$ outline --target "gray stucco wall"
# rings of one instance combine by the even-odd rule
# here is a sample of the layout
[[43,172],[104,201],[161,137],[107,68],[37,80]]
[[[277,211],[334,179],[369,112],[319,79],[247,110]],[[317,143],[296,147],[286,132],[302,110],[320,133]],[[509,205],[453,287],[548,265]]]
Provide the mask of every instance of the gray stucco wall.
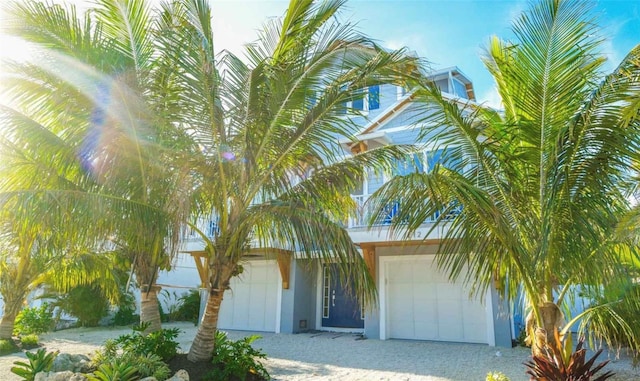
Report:
[[317,266],[314,260],[299,259],[292,262],[290,277],[290,288],[282,290],[280,333],[295,333],[302,332],[315,328],[316,312],[317,278]]
[[512,337],[510,317],[510,311],[509,304],[506,298],[501,298],[495,287],[491,287],[491,292],[494,321],[494,334],[496,347],[512,347]]

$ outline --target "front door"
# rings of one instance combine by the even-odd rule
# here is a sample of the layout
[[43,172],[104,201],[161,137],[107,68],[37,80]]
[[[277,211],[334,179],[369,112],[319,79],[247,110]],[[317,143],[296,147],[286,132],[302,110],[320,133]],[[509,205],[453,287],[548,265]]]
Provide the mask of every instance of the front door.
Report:
[[347,291],[343,284],[340,281],[339,270],[337,264],[324,264],[323,269],[322,318],[322,327],[341,328],[364,328],[364,318],[360,304],[356,297]]

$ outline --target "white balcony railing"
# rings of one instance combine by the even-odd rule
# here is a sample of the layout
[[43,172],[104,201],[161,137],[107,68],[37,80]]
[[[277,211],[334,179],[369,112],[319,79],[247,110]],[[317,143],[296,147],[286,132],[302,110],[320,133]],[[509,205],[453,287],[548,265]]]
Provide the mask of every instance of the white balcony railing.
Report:
[[[356,210],[355,215],[351,216],[348,221],[348,228],[368,227],[368,221],[371,217],[373,212],[372,207],[366,203],[370,195],[351,195],[356,204]],[[396,202],[389,205],[381,214],[376,226],[381,226],[390,225],[398,214],[400,209],[400,203]],[[461,206],[457,206],[449,210],[444,218],[446,220],[451,220],[461,213]],[[426,219],[423,223],[434,223],[437,219],[441,218],[441,212],[437,212]]]
[[[366,203],[370,195],[351,195],[356,204],[356,209],[355,214],[348,218],[347,225],[348,228],[359,228],[368,226],[368,222],[373,212],[372,207]],[[219,229],[217,216],[200,217],[196,222],[196,227],[209,237],[213,237]],[[376,226],[383,226],[390,225],[398,214],[400,210],[400,202],[390,204],[382,213]],[[182,238],[188,240],[197,240],[201,238],[195,229],[187,227]],[[459,206],[448,210],[445,220],[451,220],[461,213],[462,208]],[[439,218],[441,218],[441,211],[428,217],[423,223],[433,223]]]

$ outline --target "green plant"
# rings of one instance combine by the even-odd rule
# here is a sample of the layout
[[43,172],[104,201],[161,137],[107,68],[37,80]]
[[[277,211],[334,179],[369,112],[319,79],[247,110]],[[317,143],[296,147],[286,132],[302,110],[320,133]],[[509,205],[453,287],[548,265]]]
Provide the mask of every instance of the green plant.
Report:
[[122,362],[123,363],[109,363],[101,364],[96,371],[88,375],[88,381],[134,381],[139,379],[137,368],[131,364]]
[[486,377],[485,381],[510,381],[508,377],[501,372],[489,372]]
[[20,335],[39,334],[45,333],[51,331],[54,325],[53,313],[48,303],[44,303],[39,307],[28,307],[23,309],[16,317],[14,328],[14,334]]
[[156,380],[161,381],[166,380],[171,375],[171,371],[168,365],[163,361],[161,357],[155,354],[146,354],[142,355],[136,355],[134,359],[137,368],[139,373],[140,377],[154,377]]
[[152,332],[145,336],[143,333],[149,324],[141,324],[133,327],[134,333],[122,335],[114,341],[120,346],[124,352],[131,352],[141,355],[156,354],[166,362],[176,355],[179,345],[175,340],[179,334],[180,330],[176,328],[168,329],[162,329],[158,331]]
[[23,349],[29,349],[37,347],[39,342],[39,338],[38,335],[34,334],[29,334],[31,335],[25,335],[20,337],[20,339],[21,345]]
[[181,321],[190,321],[197,325],[198,318],[199,316],[201,300],[200,293],[198,290],[191,290],[188,292],[182,294],[178,300],[179,302],[178,306],[175,311],[174,316],[174,320]]
[[121,350],[116,340],[110,339],[105,342],[102,350],[97,351],[92,360],[94,365],[99,368],[103,364],[111,367],[123,365],[130,365],[135,367],[140,377],[154,377],[160,381],[164,380],[169,377],[171,372],[167,364],[163,361],[161,357],[155,354],[140,354],[125,350]]
[[58,297],[58,300],[54,303],[62,310],[77,318],[79,326],[88,327],[93,327],[98,325],[101,319],[107,315],[110,302],[105,296],[102,290],[96,285],[82,285],[72,289],[64,295]]
[[17,361],[14,362],[15,366],[11,368],[11,372],[23,378],[24,381],[33,381],[37,373],[51,370],[54,360],[59,353],[59,351],[46,353],[46,349],[43,348],[34,353],[30,352],[25,353],[29,361],[28,363]]
[[570,333],[561,341],[557,330],[555,333],[555,342],[549,342],[544,349],[544,354],[534,355],[532,359],[524,363],[527,368],[526,374],[532,376],[531,380],[550,381],[603,381],[613,376],[614,372],[608,371],[598,376],[594,375],[601,370],[609,361],[607,360],[595,366],[594,365],[597,358],[601,353],[602,349],[598,350],[589,360],[585,361],[586,351],[583,347],[584,339],[579,340],[574,352]]
[[19,349],[12,340],[1,339],[0,342],[0,356],[9,354],[14,353],[19,351]]
[[122,297],[117,310],[114,316],[113,320],[113,324],[117,326],[124,326],[139,322],[140,316],[134,312],[136,311],[135,297],[130,293],[125,293]]
[[250,345],[256,340],[262,337],[258,335],[252,335],[236,341],[230,340],[225,333],[221,331],[217,331],[215,337],[215,344],[212,362],[218,367],[206,376],[209,380],[222,381],[228,380],[234,377],[240,380],[244,381],[249,373],[254,374],[263,379],[268,380],[271,378],[267,371],[258,359],[265,359],[266,355],[261,351],[254,348]]
[[517,345],[524,347],[530,347],[530,343],[529,345],[526,340],[527,338],[527,332],[525,328],[521,325],[519,326],[520,330],[518,335],[515,341],[516,341]]

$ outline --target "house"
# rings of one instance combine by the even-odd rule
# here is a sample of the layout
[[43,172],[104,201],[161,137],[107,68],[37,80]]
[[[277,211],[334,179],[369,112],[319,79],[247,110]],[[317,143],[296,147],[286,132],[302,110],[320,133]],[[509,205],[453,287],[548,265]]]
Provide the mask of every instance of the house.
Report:
[[[354,298],[350,297],[334,275],[335,265],[296,256],[284,251],[267,254],[257,251],[244,265],[244,271],[239,278],[234,278],[222,304],[218,326],[223,329],[231,329],[293,333],[311,329],[337,331],[361,332],[370,338],[387,339],[431,340],[486,344],[494,346],[511,346],[512,332],[508,305],[499,298],[496,290],[490,290],[483,295],[470,299],[468,289],[460,282],[453,283],[434,266],[434,255],[443,233],[442,229],[430,231],[433,221],[426,221],[415,233],[413,240],[402,241],[389,237],[385,219],[376,229],[368,229],[364,223],[364,201],[387,180],[386,176],[371,174],[353,196],[359,206],[358,213],[348,221],[348,230],[353,240],[361,248],[363,257],[377,284],[380,303],[371,310],[364,310]],[[361,110],[364,115],[355,119],[362,127],[357,145],[350,141],[339,142],[347,153],[389,144],[413,144],[419,131],[413,125],[420,114],[411,94],[396,85],[370,86],[364,99],[352,102],[349,106]],[[204,262],[200,256],[205,246],[195,234],[185,237],[183,253],[177,260],[176,271],[161,274],[157,283],[170,290],[171,286],[198,287]],[[463,102],[475,102],[472,83],[458,68],[454,67],[431,73],[431,77],[446,96],[459,99]],[[422,155],[397,167],[397,175],[420,166],[425,169],[442,159],[447,152],[434,146]],[[204,219],[199,223],[201,230],[213,233],[215,221]],[[389,218],[393,218],[395,205],[389,209]]]

